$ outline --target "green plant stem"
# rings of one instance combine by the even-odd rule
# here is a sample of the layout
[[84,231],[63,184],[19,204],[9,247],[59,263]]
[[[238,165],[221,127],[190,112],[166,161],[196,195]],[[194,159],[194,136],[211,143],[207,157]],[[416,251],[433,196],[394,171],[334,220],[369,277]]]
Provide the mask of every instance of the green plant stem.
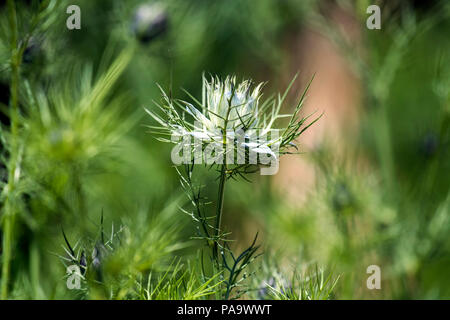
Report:
[[216,261],[218,264],[218,244],[220,232],[222,212],[223,210],[224,195],[226,178],[226,165],[222,163],[221,167],[220,180],[219,185],[217,205],[216,216],[216,223],[214,233],[215,237],[213,254]]
[[15,215],[15,211],[13,206],[16,178],[16,173],[18,157],[18,96],[19,74],[19,69],[21,58],[21,52],[18,47],[18,39],[17,20],[14,0],[8,0],[9,22],[12,33],[11,40],[11,86],[10,90],[11,94],[11,110],[10,114],[11,124],[11,149],[10,164],[8,174],[8,179],[7,194],[5,198],[4,209],[4,217],[3,226],[4,232],[2,241],[3,245],[2,273],[1,296],[2,299],[7,299],[8,295],[8,290],[13,244],[13,234]]
[[[226,167],[227,169],[226,160],[226,154],[224,153],[223,163],[221,166],[220,178],[218,194],[216,216],[216,223],[214,232],[215,238],[214,236],[214,241],[213,256],[216,262],[219,268],[219,260],[218,249],[220,230],[221,224],[221,220],[223,208],[224,196],[226,177]],[[227,136],[226,134],[229,116],[231,108],[231,99],[228,103],[228,107],[227,112],[224,123],[223,136],[223,147],[225,151],[226,149]]]
[[3,227],[4,231],[3,238],[3,254],[2,275],[1,298],[3,300],[7,299],[8,295],[8,287],[10,272],[10,266],[12,254],[13,224],[14,226],[14,214],[13,210],[9,201],[5,205],[5,210],[6,214],[4,218],[4,223]]

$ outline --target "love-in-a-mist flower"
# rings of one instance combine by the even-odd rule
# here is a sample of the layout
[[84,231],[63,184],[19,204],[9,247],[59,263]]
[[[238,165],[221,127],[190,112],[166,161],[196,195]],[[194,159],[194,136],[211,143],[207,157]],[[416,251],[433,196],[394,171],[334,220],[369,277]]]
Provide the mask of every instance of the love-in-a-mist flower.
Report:
[[[161,117],[150,110],[146,111],[161,125],[150,127],[160,135],[159,140],[167,142],[178,143],[181,138],[185,141],[184,147],[193,152],[198,151],[211,151],[211,144],[214,148],[214,159],[222,158],[221,164],[227,164],[231,173],[237,168],[247,170],[249,165],[266,165],[270,162],[278,161],[279,155],[288,152],[287,149],[294,146],[292,142],[307,128],[301,128],[306,118],[299,118],[298,114],[304,100],[306,89],[292,115],[280,115],[280,110],[292,82],[284,94],[261,101],[263,83],[253,85],[249,79],[238,83],[235,77],[227,77],[223,80],[213,76],[209,81],[203,76],[202,98],[201,102],[188,93],[193,103],[172,99],[161,89],[165,103],[158,106],[166,117]],[[276,127],[277,122],[283,118],[290,118],[287,126]],[[188,156],[187,161],[191,162],[192,158]],[[188,121],[188,115],[194,121]]]
[[212,78],[210,82],[203,78],[203,93],[202,106],[205,106],[204,110],[204,116],[201,116],[196,108],[188,104],[188,109],[197,121],[203,124],[204,128],[211,129],[229,130],[248,129],[254,127],[258,124],[258,106],[261,95],[262,82],[252,89],[250,80],[246,80],[236,85],[236,77],[227,77],[223,82],[217,78]]

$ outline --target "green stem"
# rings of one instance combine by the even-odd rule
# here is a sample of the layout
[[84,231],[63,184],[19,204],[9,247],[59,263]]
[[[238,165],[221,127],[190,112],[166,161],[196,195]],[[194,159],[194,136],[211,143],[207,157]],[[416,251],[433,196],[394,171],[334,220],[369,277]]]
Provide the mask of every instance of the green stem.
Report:
[[[224,200],[225,185],[226,179],[227,169],[226,156],[227,134],[227,129],[228,121],[231,109],[231,100],[228,100],[228,106],[227,113],[225,118],[223,132],[222,131],[223,137],[223,162],[220,167],[220,177],[217,203],[215,224],[214,237],[213,257],[215,261],[218,270],[222,270],[220,263],[219,252],[219,248],[221,222]],[[223,93],[221,98],[223,98]]]
[[10,164],[8,174],[8,180],[7,193],[4,206],[5,212],[4,220],[3,249],[2,270],[1,299],[7,299],[8,295],[8,289],[10,274],[10,266],[12,257],[13,243],[13,234],[15,215],[14,203],[15,199],[14,195],[15,189],[17,163],[18,159],[18,96],[19,74],[19,69],[21,58],[21,52],[17,46],[18,42],[17,17],[14,0],[8,0],[9,20],[10,28],[12,32],[11,41],[11,90],[11,110],[10,114],[11,124],[11,141]]
[[223,210],[224,196],[226,177],[226,165],[222,163],[221,167],[220,180],[219,185],[217,205],[216,214],[216,223],[214,233],[215,237],[214,246],[214,250],[213,252],[216,262],[218,262],[218,244],[220,232],[222,212]]
[[[221,166],[220,180],[219,185],[217,205],[216,216],[216,223],[214,232],[215,238],[214,236],[214,241],[213,256],[216,262],[219,268],[219,260],[218,249],[220,230],[221,224],[221,220],[223,208],[224,196],[226,177],[226,167],[227,169],[226,160],[226,152],[224,152],[223,163]],[[227,130],[228,120],[231,108],[231,100],[228,100],[228,106],[227,113],[225,118],[223,132],[222,131],[223,137],[223,142],[222,140],[224,151],[226,150],[227,136]],[[221,98],[223,98],[223,93]]]
[[8,295],[8,288],[10,272],[10,266],[12,254],[13,224],[14,226],[14,214],[9,201],[5,206],[6,215],[4,221],[3,247],[3,256],[2,275],[1,298],[3,300],[7,299]]

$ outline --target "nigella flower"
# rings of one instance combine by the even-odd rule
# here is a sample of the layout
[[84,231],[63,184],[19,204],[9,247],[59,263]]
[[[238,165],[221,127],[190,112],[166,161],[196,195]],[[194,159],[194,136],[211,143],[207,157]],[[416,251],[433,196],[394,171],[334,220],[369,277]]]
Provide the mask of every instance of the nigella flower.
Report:
[[156,2],[151,4],[144,4],[138,7],[135,12],[133,19],[132,28],[133,32],[142,43],[148,43],[150,42],[159,36],[165,33],[168,27],[168,15],[165,9],[160,3]]
[[[240,169],[247,169],[252,165],[265,165],[278,163],[279,155],[287,153],[289,148],[295,147],[293,141],[315,121],[301,129],[306,118],[300,118],[298,114],[304,99],[306,90],[292,115],[283,115],[279,113],[292,82],[284,94],[276,97],[261,101],[263,83],[252,85],[252,81],[246,80],[238,83],[235,77],[227,77],[223,80],[213,76],[209,82],[204,76],[201,102],[186,92],[194,103],[172,99],[161,89],[164,101],[163,105],[156,104],[166,117],[162,117],[149,110],[145,110],[161,125],[149,127],[160,135],[159,140],[178,144],[181,138],[186,142],[180,149],[188,149],[194,153],[198,151],[209,153],[212,149],[214,163],[221,164],[226,164],[230,173],[237,173],[231,169],[232,165]],[[286,126],[277,128],[276,124],[283,118],[291,118]],[[195,161],[198,157],[194,156],[194,160],[190,157],[184,159],[188,163]],[[191,117],[194,121],[188,121],[187,117]],[[195,139],[193,144],[189,138]],[[182,162],[173,161],[177,164]]]
[[273,294],[280,294],[287,297],[292,290],[292,282],[287,280],[282,274],[275,273],[275,275],[266,280],[262,282],[258,291],[257,296],[259,300],[264,300],[273,298]]
[[259,300],[264,300],[269,298],[269,293],[270,293],[269,289],[275,287],[276,283],[276,282],[274,277],[270,277],[266,282],[266,280],[262,282],[258,291],[257,295]]
[[233,130],[256,127],[258,118],[258,105],[261,94],[262,82],[251,90],[251,81],[246,80],[236,85],[236,77],[227,77],[223,82],[217,78],[212,78],[210,82],[203,78],[203,89],[204,93],[202,106],[205,106],[204,110],[204,116],[199,116],[200,113],[190,104],[188,110],[196,120],[204,125],[208,129]]

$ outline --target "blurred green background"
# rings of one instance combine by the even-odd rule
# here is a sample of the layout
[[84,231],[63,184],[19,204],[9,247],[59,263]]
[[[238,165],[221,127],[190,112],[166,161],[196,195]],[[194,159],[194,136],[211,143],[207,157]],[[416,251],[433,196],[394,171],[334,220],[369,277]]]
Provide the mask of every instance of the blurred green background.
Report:
[[[142,275],[166,271],[174,257],[193,262],[202,243],[189,238],[196,232],[190,218],[178,209],[188,203],[170,159],[170,146],[157,141],[144,126],[154,124],[143,108],[153,109],[161,99],[158,84],[176,98],[190,100],[181,88],[200,98],[202,73],[266,82],[264,96],[283,91],[297,72],[300,76],[288,98],[293,107],[308,79],[315,75],[303,114],[323,111],[324,115],[299,141],[301,154],[284,156],[277,176],[251,175],[252,182],[231,181],[225,194],[224,227],[232,232],[233,248],[245,248],[258,230],[264,258],[259,258],[246,298],[257,298],[259,284],[274,276],[317,264],[341,276],[332,296],[336,299],[450,299],[450,238],[450,7],[447,1],[402,1],[236,0],[80,1],[16,1],[19,43],[28,39],[20,65],[18,89],[19,127],[17,135],[11,134],[11,89],[13,76],[11,42],[13,32],[7,4],[0,4],[1,161],[1,232],[3,240],[0,252],[4,258],[6,217],[14,215],[12,251],[8,298],[67,299],[80,297],[65,286],[65,269],[59,256],[64,254],[62,228],[72,246],[88,247],[97,241],[103,212],[105,230],[126,226],[118,249],[106,264],[105,281],[117,282],[118,298],[131,298]],[[210,200],[215,201],[215,173],[198,168],[198,180]],[[381,30],[368,30],[366,9],[371,3],[381,6]],[[380,291],[366,288],[367,266],[380,265],[382,278]],[[81,30],[68,30],[66,7],[76,3],[81,9]],[[13,189],[8,188],[12,158],[17,160],[20,176]],[[105,292],[91,290],[88,298],[106,298]],[[50,5],[39,11],[41,2]]]

